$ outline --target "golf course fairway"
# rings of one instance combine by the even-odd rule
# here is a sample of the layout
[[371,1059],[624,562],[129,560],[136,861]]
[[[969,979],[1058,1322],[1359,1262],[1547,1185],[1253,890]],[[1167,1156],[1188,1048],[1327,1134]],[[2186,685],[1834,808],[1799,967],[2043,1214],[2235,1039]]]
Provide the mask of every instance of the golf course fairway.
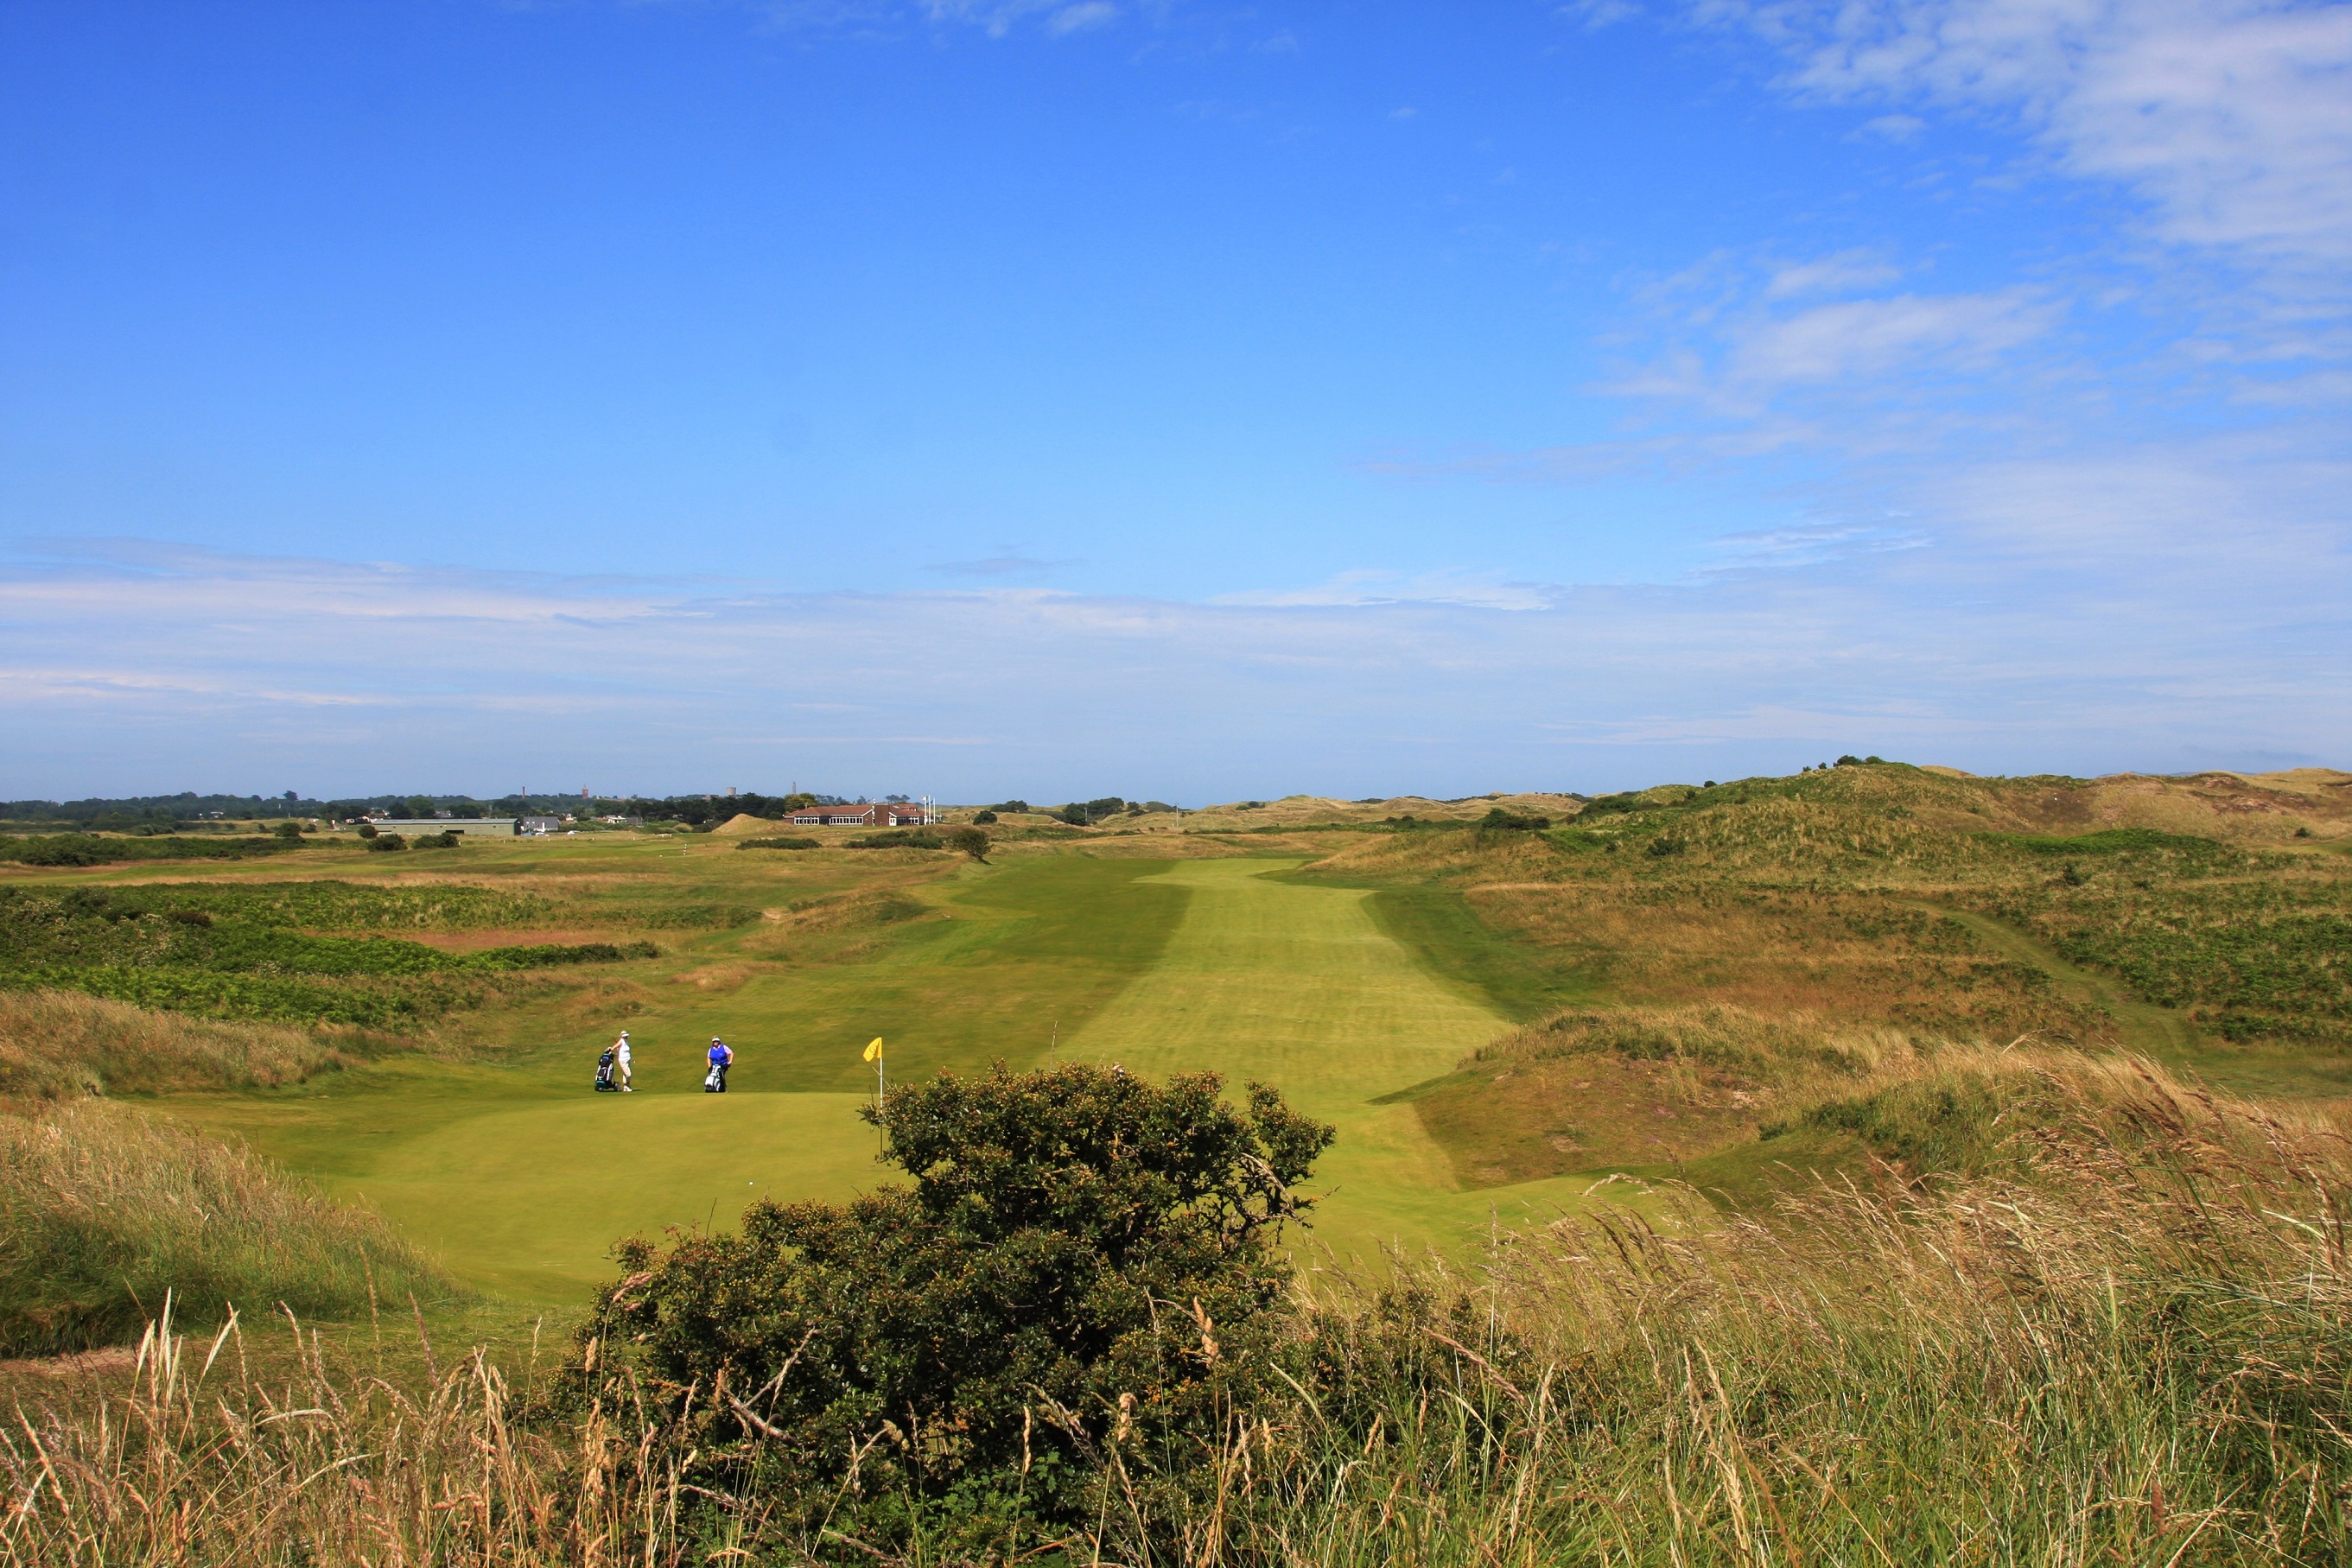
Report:
[[[929,916],[901,916],[841,961],[776,964],[772,928],[751,927],[699,939],[676,961],[693,967],[610,1023],[567,1024],[538,1044],[485,1064],[401,1056],[280,1092],[179,1098],[165,1112],[237,1136],[341,1195],[370,1202],[469,1282],[520,1301],[574,1302],[611,1276],[610,1246],[620,1236],[732,1222],[751,1198],[837,1199],[898,1174],[877,1163],[874,1130],[856,1116],[873,1082],[858,1053],[871,1034],[886,1035],[893,1079],[1074,1060],[1116,1062],[1142,1076],[1214,1071],[1234,1094],[1264,1081],[1339,1133],[1307,1188],[1318,1197],[1312,1242],[1365,1258],[1385,1245],[1457,1250],[1494,1218],[1549,1218],[1591,1185],[1588,1176],[1465,1192],[1410,1104],[1374,1102],[1445,1073],[1509,1024],[1471,987],[1442,977],[1375,923],[1366,890],[1304,884],[1280,876],[1301,862],[1252,857],[1158,861],[1036,856],[979,866],[912,893]],[[624,1020],[638,1040],[635,1094],[589,1093],[593,1055]],[[701,1047],[716,1033],[736,1044],[741,1058],[729,1095],[699,1092]],[[715,967],[736,977],[714,988],[689,982]]]
[[1065,1056],[1116,1063],[1146,1077],[1213,1070],[1234,1091],[1252,1080],[1274,1084],[1296,1108],[1334,1125],[1338,1135],[1307,1189],[1322,1197],[1314,1218],[1314,1239],[1337,1252],[1367,1255],[1386,1245],[1451,1248],[1496,1216],[1547,1216],[1591,1186],[1591,1178],[1562,1178],[1505,1189],[1458,1191],[1448,1160],[1408,1103],[1374,1104],[1376,1099],[1444,1074],[1510,1025],[1479,1000],[1434,977],[1373,921],[1366,890],[1305,886],[1268,877],[1297,863],[1251,860],[1180,861],[1154,880],[1189,889],[1184,916],[1159,959],[1066,1044]]

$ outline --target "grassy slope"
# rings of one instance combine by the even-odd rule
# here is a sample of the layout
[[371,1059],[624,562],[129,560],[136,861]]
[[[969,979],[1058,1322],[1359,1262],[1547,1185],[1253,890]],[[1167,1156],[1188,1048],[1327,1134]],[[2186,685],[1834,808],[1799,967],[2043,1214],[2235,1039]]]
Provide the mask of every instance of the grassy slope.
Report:
[[[2260,908],[2287,897],[2329,907],[2332,848],[2292,838],[2299,821],[2325,836],[2340,830],[2341,801],[2315,810],[2232,779],[1972,780],[1875,767],[1695,790],[1667,787],[1626,799],[1645,810],[1597,812],[1565,833],[1352,835],[1300,880],[1378,887],[1443,916],[1391,924],[1433,969],[1481,986],[1517,1019],[1547,985],[1660,1018],[1721,1002],[1744,1009],[1726,1028],[1776,1019],[1822,1039],[1881,1032],[1898,1061],[1945,1038],[2000,1046],[2021,1034],[2079,1049],[2141,1051],[2239,1093],[2323,1099],[2345,1095],[2352,1057],[2276,1040],[2228,1045],[2178,1009],[2151,1005],[2115,973],[2066,961],[2046,942],[1982,912],[1994,889],[2023,889],[2046,901],[2060,870],[2081,859],[2087,881],[2058,894],[2084,906],[2116,889],[2162,912],[2191,901]],[[1858,1155],[1848,1141],[1806,1132],[1758,1145],[1755,1129],[1834,1086],[1795,1061],[1724,1037],[1712,1064],[1684,1054],[1564,1053],[1539,1032],[1420,1088],[1413,1101],[1465,1183],[1509,1183],[1582,1166],[1693,1177],[1760,1194],[1780,1164],[1840,1166]],[[1633,1128],[1679,1150],[1687,1164],[1622,1164]],[[2228,840],[2305,854],[2242,853]],[[2214,839],[2162,840],[2173,831],[2203,831]],[[1670,836],[1675,853],[1643,852]]]

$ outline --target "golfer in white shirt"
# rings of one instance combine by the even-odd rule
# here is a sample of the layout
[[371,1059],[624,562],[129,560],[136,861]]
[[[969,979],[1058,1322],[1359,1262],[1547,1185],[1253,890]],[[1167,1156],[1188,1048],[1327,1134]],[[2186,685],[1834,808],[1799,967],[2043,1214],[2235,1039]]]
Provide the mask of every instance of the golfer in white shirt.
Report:
[[632,1048],[628,1032],[625,1030],[621,1033],[615,1046],[617,1065],[621,1081],[621,1092],[632,1092],[631,1077]]

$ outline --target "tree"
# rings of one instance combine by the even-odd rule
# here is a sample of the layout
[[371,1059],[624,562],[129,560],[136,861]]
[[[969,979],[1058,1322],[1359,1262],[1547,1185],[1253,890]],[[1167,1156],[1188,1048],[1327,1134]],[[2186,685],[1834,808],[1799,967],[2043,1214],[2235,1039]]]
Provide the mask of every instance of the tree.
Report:
[[1214,1075],[1179,1076],[1158,1087],[1113,1068],[1072,1064],[1036,1072],[937,1080],[892,1091],[878,1120],[912,1187],[884,1187],[845,1204],[756,1202],[736,1235],[685,1235],[664,1249],[640,1238],[615,1249],[625,1271],[584,1331],[606,1399],[652,1398],[693,1481],[815,1514],[840,1506],[863,1531],[887,1532],[917,1515],[984,1539],[1027,1521],[1090,1521],[1102,1467],[1113,1453],[1151,1444],[1166,1458],[1206,1452],[1271,1385],[1270,1357],[1283,1327],[1289,1270],[1276,1239],[1310,1206],[1293,1192],[1331,1138],[1331,1129],[1291,1112],[1274,1090],[1252,1084],[1245,1111],[1222,1102]]

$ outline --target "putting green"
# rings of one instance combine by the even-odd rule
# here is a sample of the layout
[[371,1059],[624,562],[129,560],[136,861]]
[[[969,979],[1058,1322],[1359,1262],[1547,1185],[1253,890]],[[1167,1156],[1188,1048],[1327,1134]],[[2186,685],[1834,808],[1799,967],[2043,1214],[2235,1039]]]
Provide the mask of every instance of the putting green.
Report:
[[[347,1183],[415,1239],[464,1267],[469,1279],[524,1300],[561,1300],[612,1275],[605,1257],[614,1239],[675,1226],[727,1225],[755,1197],[838,1199],[875,1184],[882,1176],[871,1129],[855,1119],[860,1097],[838,1094],[730,1093],[726,1095],[598,1095],[470,1117],[386,1151],[369,1176]],[[453,1202],[452,1173],[462,1173],[463,1198]]]
[[1117,1063],[1145,1076],[1213,1070],[1235,1091],[1253,1079],[1276,1086],[1295,1106],[1333,1124],[1339,1136],[1318,1167],[1316,1186],[1327,1194],[1315,1219],[1316,1239],[1341,1252],[1367,1252],[1388,1245],[1454,1247],[1499,1215],[1545,1215],[1575,1202],[1593,1178],[1566,1178],[1470,1193],[1456,1190],[1449,1161],[1408,1103],[1376,1105],[1375,1099],[1444,1073],[1510,1024],[1479,998],[1437,978],[1374,922],[1368,890],[1322,887],[1270,879],[1293,862],[1228,861],[1180,862],[1154,880],[1189,889],[1184,915],[1154,967],[1133,981],[1069,1042],[1066,1054]]

